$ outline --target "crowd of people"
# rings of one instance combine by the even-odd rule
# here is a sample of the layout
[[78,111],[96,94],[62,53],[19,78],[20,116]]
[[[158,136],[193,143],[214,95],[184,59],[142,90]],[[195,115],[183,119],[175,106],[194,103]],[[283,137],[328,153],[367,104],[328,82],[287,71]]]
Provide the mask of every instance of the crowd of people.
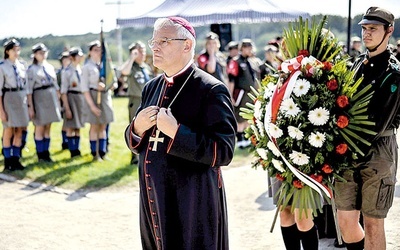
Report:
[[34,125],[33,134],[37,157],[39,162],[52,162],[49,149],[51,142],[50,133],[52,122],[62,122],[62,149],[69,150],[71,158],[81,156],[80,147],[80,131],[86,124],[90,124],[89,139],[91,153],[94,159],[101,160],[106,158],[108,137],[107,128],[114,118],[112,107],[111,88],[107,88],[100,74],[101,46],[100,41],[96,40],[88,44],[88,56],[83,64],[84,55],[81,47],[73,47],[61,53],[59,59],[61,66],[57,71],[54,66],[47,62],[48,49],[44,43],[38,43],[32,46],[32,61],[29,65],[19,57],[21,46],[18,40],[12,38],[4,43],[4,59],[0,63],[0,114],[3,126],[2,137],[2,153],[4,157],[4,170],[12,171],[25,169],[21,162],[21,151],[26,144],[29,121]]

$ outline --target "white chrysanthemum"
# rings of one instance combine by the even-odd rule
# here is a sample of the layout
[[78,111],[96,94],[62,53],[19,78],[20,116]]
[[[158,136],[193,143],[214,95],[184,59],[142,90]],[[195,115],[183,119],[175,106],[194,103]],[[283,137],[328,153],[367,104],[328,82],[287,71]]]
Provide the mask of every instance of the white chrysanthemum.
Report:
[[300,140],[302,139],[304,135],[302,131],[298,128],[293,126],[288,126],[288,133],[290,137],[296,139],[296,140]]
[[258,154],[263,160],[267,160],[268,159],[267,152],[268,154],[268,150],[261,148],[257,148],[256,150]]
[[281,172],[285,172],[286,170],[284,169],[282,161],[276,160],[277,159],[272,159],[272,163],[275,168],[279,171]]
[[269,82],[266,86],[264,90],[265,91],[264,94],[264,98],[266,99],[270,99],[268,98],[272,97],[272,95],[274,91],[276,88],[276,84],[272,83],[274,82]]
[[308,80],[304,79],[297,79],[297,80],[294,87],[293,92],[297,97],[299,97],[303,95],[307,94],[307,93],[310,88],[310,82]]
[[280,109],[285,115],[287,117],[293,117],[297,115],[300,111],[300,110],[296,103],[295,104],[292,98],[288,98],[288,99],[283,100],[281,104]]
[[274,155],[278,157],[280,156],[280,152],[278,148],[276,146],[272,141],[269,141],[267,144],[268,149],[270,149]]
[[303,165],[305,165],[309,163],[309,156],[308,156],[305,154],[295,151],[293,151],[289,156],[293,163],[300,166]]
[[327,109],[323,108],[319,107],[321,108],[317,108],[309,112],[308,117],[309,121],[314,125],[319,126],[326,124],[329,118],[329,112]]
[[259,120],[261,119],[262,111],[261,106],[262,108],[262,102],[258,100],[257,99],[254,105],[254,117]]
[[269,130],[270,135],[275,138],[280,138],[283,134],[283,132],[279,127],[272,123],[270,123]]
[[319,148],[321,148],[324,142],[326,137],[325,138],[325,133],[322,133],[318,132],[314,133],[312,132],[309,138],[309,143],[313,146]]

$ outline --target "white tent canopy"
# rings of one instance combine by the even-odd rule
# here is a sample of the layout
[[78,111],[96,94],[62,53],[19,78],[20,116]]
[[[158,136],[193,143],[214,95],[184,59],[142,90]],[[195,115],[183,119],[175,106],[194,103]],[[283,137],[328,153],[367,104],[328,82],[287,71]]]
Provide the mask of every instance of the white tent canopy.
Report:
[[[157,18],[172,16],[179,16],[185,18],[194,26],[201,26],[214,23],[252,23],[267,22],[292,21],[301,16],[304,18],[311,16],[308,13],[300,11],[291,10],[286,7],[279,6],[271,0],[166,0],[161,5],[150,11],[142,15],[127,19],[117,19],[117,25],[122,28],[125,27],[139,27],[152,26]],[[283,0],[280,4],[284,4]]]

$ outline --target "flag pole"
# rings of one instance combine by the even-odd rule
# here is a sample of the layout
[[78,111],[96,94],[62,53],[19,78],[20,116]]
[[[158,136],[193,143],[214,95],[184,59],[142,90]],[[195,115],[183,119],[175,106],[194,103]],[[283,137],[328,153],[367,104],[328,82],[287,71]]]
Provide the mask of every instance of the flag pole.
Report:
[[[101,57],[100,65],[99,80],[98,85],[100,85],[100,83],[105,81],[105,73],[103,68],[104,66],[103,60],[103,56],[104,52],[103,53],[104,45],[103,47],[104,42],[103,33],[103,19],[101,19],[101,25],[100,40],[102,52]],[[97,126],[98,124],[97,132],[97,136],[96,141],[97,139],[96,146],[96,160],[101,160],[101,158],[99,154],[100,144],[100,135],[102,131],[99,130],[100,126],[100,118],[101,117],[97,116]],[[100,109],[101,107],[101,92],[98,88],[97,90],[97,94],[96,103],[98,108]]]

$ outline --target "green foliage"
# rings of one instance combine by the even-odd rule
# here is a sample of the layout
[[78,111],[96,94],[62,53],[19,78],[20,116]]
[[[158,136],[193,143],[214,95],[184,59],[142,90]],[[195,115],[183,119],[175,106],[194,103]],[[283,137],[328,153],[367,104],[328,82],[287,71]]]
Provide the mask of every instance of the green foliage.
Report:
[[[114,188],[130,186],[133,186],[137,177],[137,165],[130,165],[131,154],[125,143],[124,136],[125,129],[128,124],[128,120],[127,98],[113,98],[113,102],[115,121],[110,124],[110,140],[108,160],[102,161],[92,161],[92,157],[90,153],[89,137],[89,125],[87,124],[81,131],[80,149],[82,153],[82,157],[71,159],[69,151],[61,149],[61,130],[62,122],[53,123],[51,129],[51,136],[50,155],[55,163],[38,163],[35,151],[35,146],[33,136],[33,126],[31,122],[28,128],[28,133],[27,144],[22,153],[22,163],[26,166],[26,170],[12,172],[11,174],[18,178],[28,179],[33,181],[70,189],[78,190],[83,189],[100,189],[108,187]],[[0,171],[2,171],[4,164],[3,156],[0,156]]]

